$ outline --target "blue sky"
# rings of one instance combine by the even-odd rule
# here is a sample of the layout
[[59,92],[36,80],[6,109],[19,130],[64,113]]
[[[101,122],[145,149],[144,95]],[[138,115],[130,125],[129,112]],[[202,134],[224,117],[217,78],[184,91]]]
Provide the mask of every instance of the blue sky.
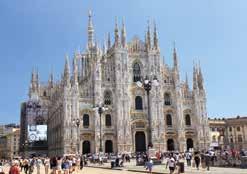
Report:
[[246,115],[247,82],[246,71],[247,58],[246,54],[247,42],[247,1],[209,0],[204,1],[192,0],[183,1],[179,0],[121,0],[103,0],[93,1],[75,0],[71,1],[65,0],[0,0],[0,77],[1,81],[0,88],[0,123],[18,122],[20,113],[20,103],[28,98],[28,89],[32,68],[38,68],[42,81],[46,81],[52,68],[58,80],[63,69],[65,53],[72,56],[74,51],[85,48],[87,36],[87,11],[92,8],[96,37],[101,44],[108,30],[113,34],[115,17],[121,21],[124,16],[126,25],[128,41],[137,34],[142,39],[146,30],[147,20],[155,20],[158,28],[161,52],[167,64],[172,65],[172,49],[174,40],[178,51],[182,79],[187,71],[191,82],[193,60],[200,60],[204,76],[207,94],[208,116],[213,117],[217,116],[222,117],[241,115]]

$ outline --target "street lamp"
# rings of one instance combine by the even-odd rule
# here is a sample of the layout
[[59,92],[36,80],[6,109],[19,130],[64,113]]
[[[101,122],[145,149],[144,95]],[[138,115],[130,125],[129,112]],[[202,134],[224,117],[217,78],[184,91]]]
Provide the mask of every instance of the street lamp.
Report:
[[96,106],[94,109],[95,111],[96,109],[100,117],[100,143],[99,152],[102,152],[103,151],[102,146],[102,121],[101,117],[103,112],[109,109],[103,106]]
[[[74,124],[77,128],[77,154],[79,154],[79,140],[80,138],[79,129],[81,121],[79,118],[74,119],[72,120],[73,126]],[[78,136],[79,134],[79,138]]]
[[157,78],[158,77],[154,77],[154,79],[152,81],[148,79],[147,75],[145,79],[143,80],[145,81],[139,81],[137,82],[137,86],[141,87],[145,88],[144,89],[147,93],[148,109],[148,148],[152,148],[153,147],[152,140],[152,120],[150,110],[151,112],[150,107],[150,90],[151,90],[153,85],[156,86],[160,85],[159,84]]

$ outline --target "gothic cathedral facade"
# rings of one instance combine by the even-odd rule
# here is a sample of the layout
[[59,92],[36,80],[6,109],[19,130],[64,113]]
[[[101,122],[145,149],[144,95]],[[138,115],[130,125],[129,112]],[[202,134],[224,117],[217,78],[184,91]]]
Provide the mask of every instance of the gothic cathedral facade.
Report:
[[[113,44],[109,33],[107,41],[101,49],[94,40],[94,30],[91,11],[88,20],[88,38],[87,49],[83,52],[74,53],[72,71],[70,72],[69,56],[66,56],[64,71],[60,80],[54,81],[52,73],[47,84],[41,86],[34,71],[33,73],[30,88],[30,97],[35,96],[42,100],[45,96],[48,113],[48,118],[47,122],[48,128],[48,151],[50,156],[75,153],[79,150],[79,153],[98,153],[100,144],[100,136],[102,141],[103,152],[109,153],[145,151],[148,147],[149,122],[151,127],[152,142],[154,149],[164,151],[172,150],[185,151],[191,148],[196,149],[204,149],[208,147],[209,143],[209,131],[206,104],[206,95],[202,72],[200,66],[194,65],[193,70],[193,87],[190,89],[187,77],[185,81],[181,81],[180,77],[178,57],[175,47],[173,51],[173,67],[170,67],[163,62],[160,53],[157,33],[155,24],[152,33],[149,24],[146,32],[144,42],[135,36],[128,44],[126,38],[126,32],[124,24],[119,28],[116,21],[114,32],[114,39]],[[151,88],[148,99],[146,90],[140,84],[147,77],[150,81],[157,79],[156,85],[151,84]],[[100,115],[95,109],[96,106],[103,106],[107,109]],[[149,112],[151,120],[147,119],[149,118]]]

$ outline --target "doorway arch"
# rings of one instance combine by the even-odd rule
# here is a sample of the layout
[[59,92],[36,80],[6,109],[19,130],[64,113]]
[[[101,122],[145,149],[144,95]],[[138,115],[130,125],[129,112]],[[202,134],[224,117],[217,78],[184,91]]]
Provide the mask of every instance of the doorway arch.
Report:
[[142,131],[138,131],[140,132],[136,132],[135,137],[135,148],[136,152],[145,152],[146,150],[146,140],[145,133]]
[[105,143],[105,153],[113,153],[113,144],[112,140],[106,140]]
[[168,139],[167,142],[167,150],[170,151],[174,151],[175,147],[174,149],[174,140],[172,139]]
[[193,140],[190,138],[189,137],[186,141],[187,149],[188,150],[191,148],[193,148]]
[[90,145],[90,141],[83,141],[83,145],[82,143],[83,149],[83,154],[86,154],[91,153]]

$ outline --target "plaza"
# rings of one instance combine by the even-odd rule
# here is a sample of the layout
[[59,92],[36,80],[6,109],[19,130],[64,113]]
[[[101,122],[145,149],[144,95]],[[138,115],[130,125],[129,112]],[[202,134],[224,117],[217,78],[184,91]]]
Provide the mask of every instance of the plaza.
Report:
[[[109,163],[102,165],[104,166],[94,165],[89,165],[88,167],[84,167],[83,169],[78,172],[78,174],[126,174],[133,174],[148,173],[143,166],[135,166],[133,162],[133,160],[131,163],[126,166],[122,168],[110,169],[110,165]],[[205,169],[200,169],[198,170],[194,168],[189,167],[185,167],[185,174],[246,174],[247,169],[229,168],[211,167],[209,172]],[[165,165],[155,165],[153,169],[153,173],[160,174],[169,174],[169,170],[165,168]],[[9,167],[4,167],[4,172],[8,174]],[[41,174],[45,174],[43,165],[41,168]],[[33,173],[36,174],[36,168]],[[21,172],[21,174],[24,174],[24,172]]]

